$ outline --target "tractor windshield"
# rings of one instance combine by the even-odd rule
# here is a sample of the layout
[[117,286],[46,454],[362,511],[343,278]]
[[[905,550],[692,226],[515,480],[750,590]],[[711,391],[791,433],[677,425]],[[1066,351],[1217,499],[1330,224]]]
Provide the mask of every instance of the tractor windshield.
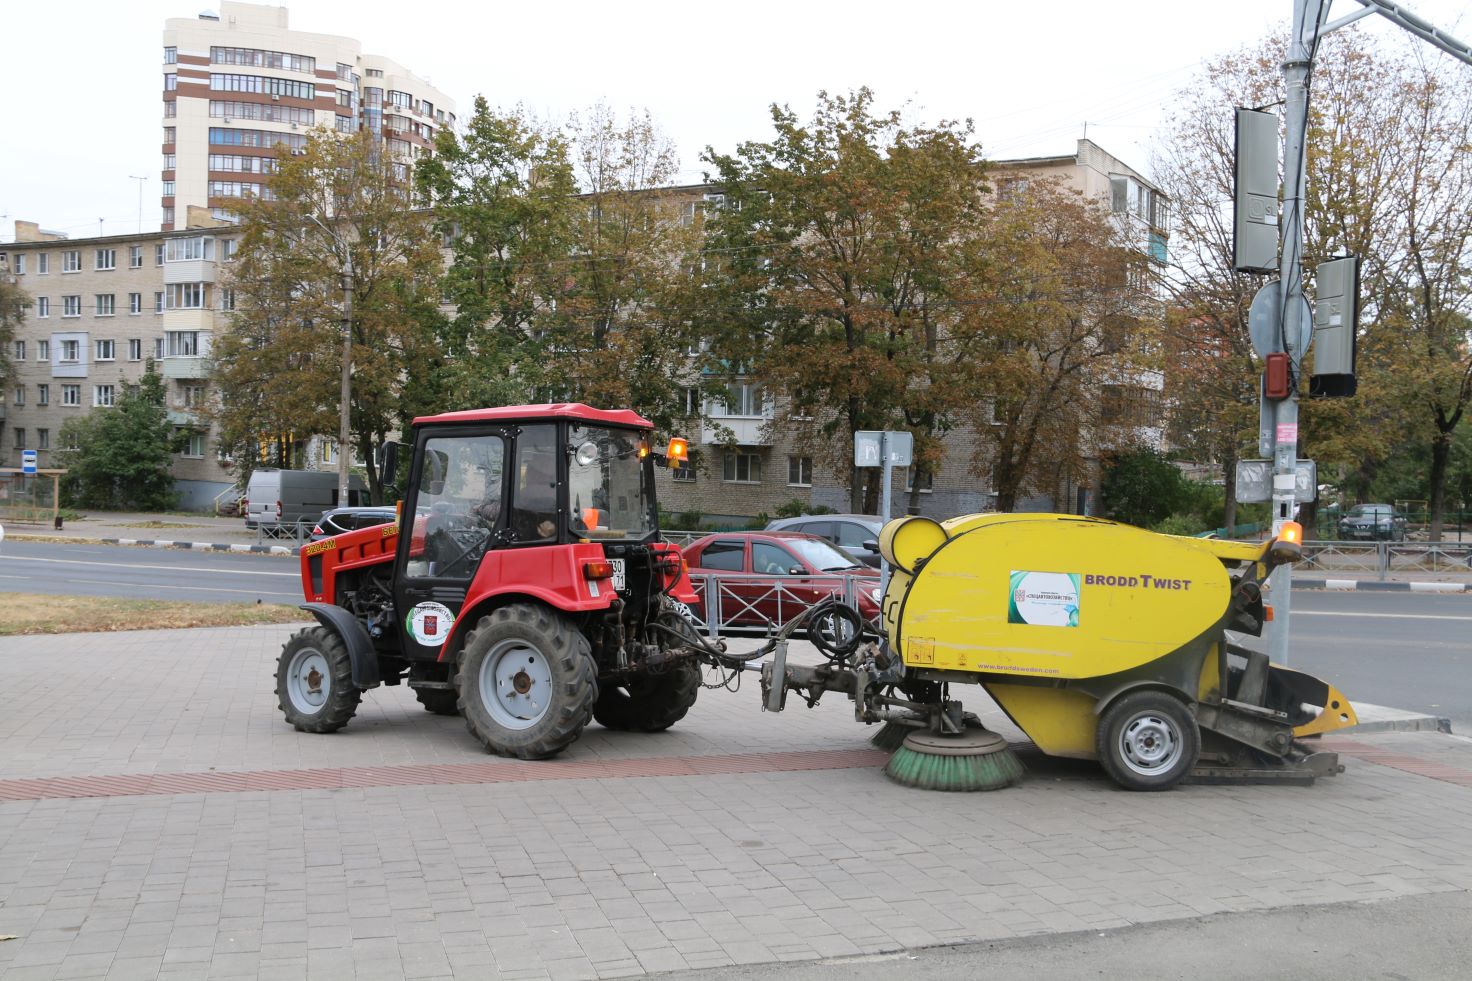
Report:
[[640,456],[641,432],[592,426],[574,426],[569,434],[572,456],[569,465],[569,502],[572,513],[572,528],[575,535],[592,539],[643,538],[655,530],[653,514],[653,489],[646,477],[646,461]]

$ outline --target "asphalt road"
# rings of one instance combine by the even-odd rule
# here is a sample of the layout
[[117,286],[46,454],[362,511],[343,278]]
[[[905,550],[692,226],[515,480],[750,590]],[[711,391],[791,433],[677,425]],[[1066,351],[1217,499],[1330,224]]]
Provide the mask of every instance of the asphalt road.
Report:
[[226,602],[300,603],[302,598],[298,561],[292,557],[201,551],[6,540],[0,547],[0,590],[52,594]]
[[[1350,698],[1450,718],[1455,732],[1472,734],[1472,594],[1304,591],[1294,593],[1291,665],[1331,681]],[[297,560],[287,557],[98,545],[69,545],[9,540],[0,545],[0,590],[61,594],[214,601],[296,603],[302,600]],[[1240,638],[1249,647],[1263,644],[1258,638]]]

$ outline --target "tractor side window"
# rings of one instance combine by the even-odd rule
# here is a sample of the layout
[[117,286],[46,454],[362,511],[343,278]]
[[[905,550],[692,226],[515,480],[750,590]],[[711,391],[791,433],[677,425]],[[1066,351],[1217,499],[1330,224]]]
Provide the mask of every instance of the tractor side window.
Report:
[[504,477],[505,447],[500,436],[452,436],[427,439],[415,502],[415,522],[406,574],[411,577],[470,579],[501,518]]
[[511,515],[511,529],[518,542],[541,541],[555,537],[557,529],[557,461],[558,449],[555,427],[550,425],[528,425],[518,436],[516,450],[517,457]]

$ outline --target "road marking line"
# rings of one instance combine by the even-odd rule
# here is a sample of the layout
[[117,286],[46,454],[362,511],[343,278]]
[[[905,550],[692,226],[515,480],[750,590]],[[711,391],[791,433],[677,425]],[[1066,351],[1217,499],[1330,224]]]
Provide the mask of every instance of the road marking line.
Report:
[[228,568],[209,568],[133,563],[121,563],[68,559],[60,559],[6,555],[0,561],[17,561],[104,566],[115,568],[147,569],[163,571],[194,572],[216,574],[289,577],[289,578],[300,579],[300,571],[284,572],[269,572]]

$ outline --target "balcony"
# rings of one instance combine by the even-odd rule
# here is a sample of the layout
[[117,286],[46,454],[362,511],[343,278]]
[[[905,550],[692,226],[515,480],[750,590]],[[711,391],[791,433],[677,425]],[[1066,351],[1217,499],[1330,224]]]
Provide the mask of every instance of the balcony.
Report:
[[773,445],[773,440],[765,431],[772,420],[765,416],[729,416],[709,418],[702,420],[701,441],[707,444],[722,444],[734,439],[735,445],[761,447]]
[[194,409],[188,409],[168,408],[166,412],[166,417],[169,424],[176,426],[197,426],[202,424]]
[[207,258],[197,260],[171,260],[164,264],[164,285],[201,282],[214,283],[216,278],[216,262]]
[[156,362],[162,377],[167,380],[180,380],[205,379],[209,377],[211,365],[208,358],[200,356],[167,356]]

